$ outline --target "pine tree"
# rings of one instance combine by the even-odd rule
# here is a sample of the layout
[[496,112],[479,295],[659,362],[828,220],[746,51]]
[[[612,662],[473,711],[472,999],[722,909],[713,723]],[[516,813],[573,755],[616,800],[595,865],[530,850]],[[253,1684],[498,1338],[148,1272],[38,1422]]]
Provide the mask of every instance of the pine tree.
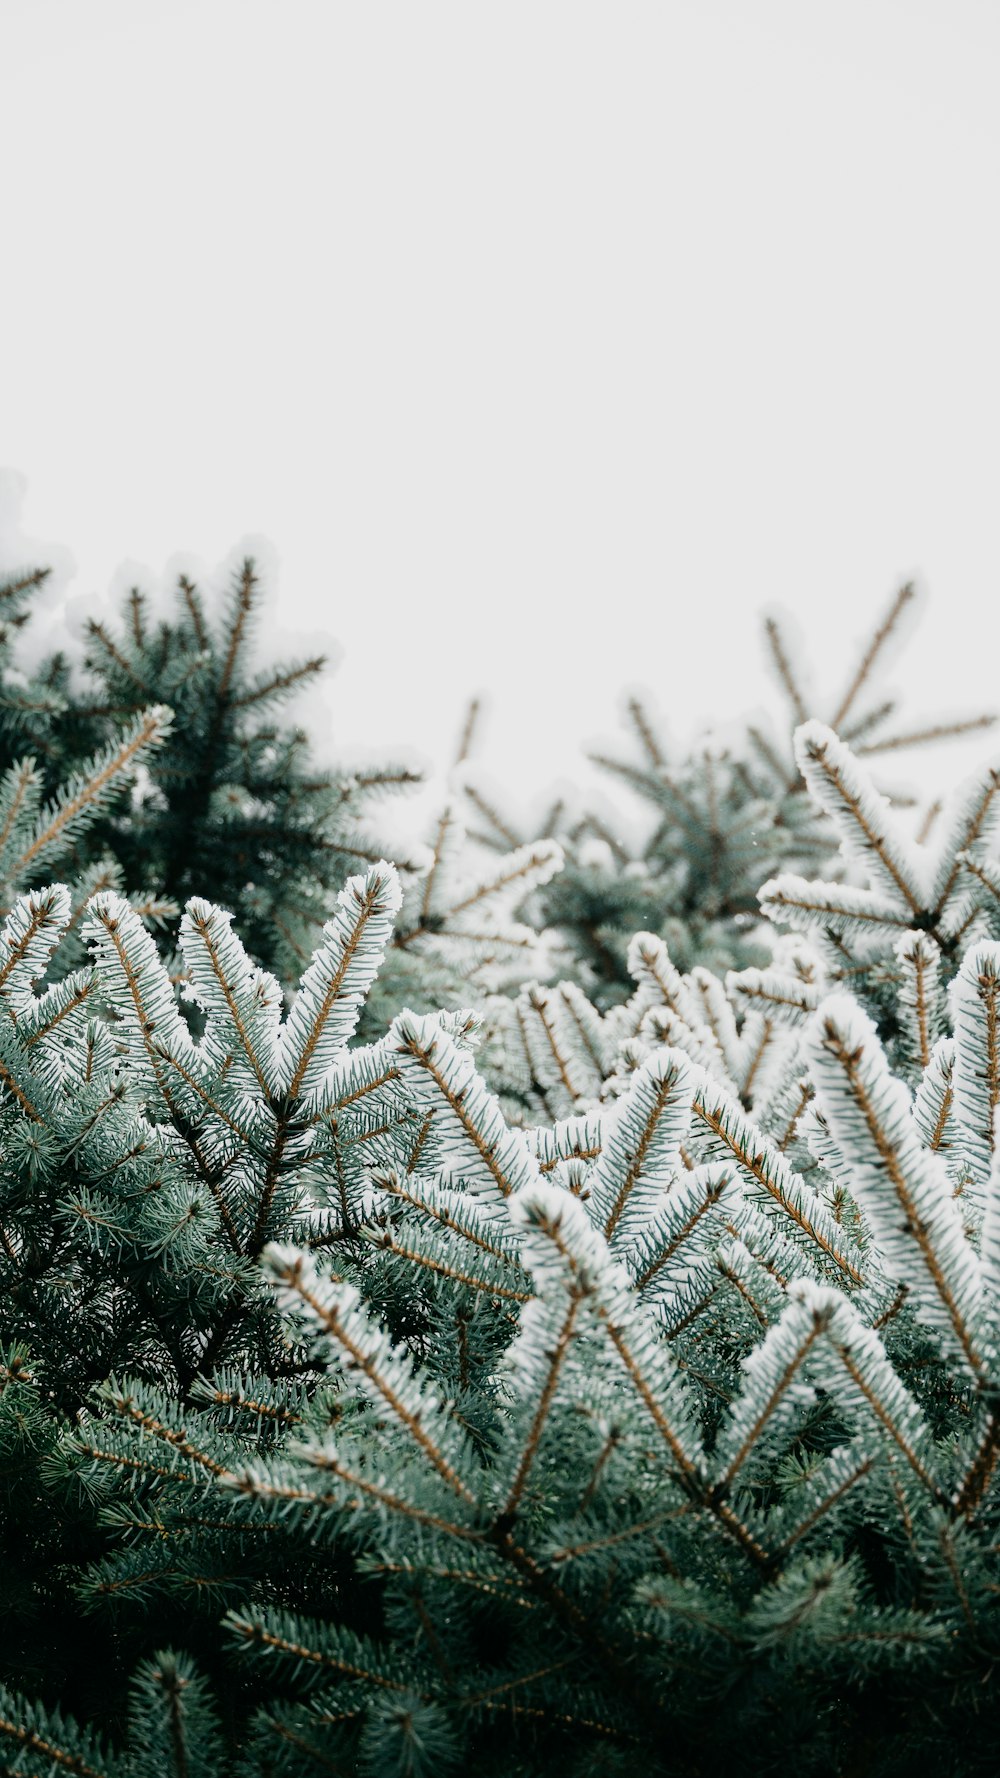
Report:
[[[185,574],[177,580],[174,617],[153,623],[147,597],[135,586],[125,595],[120,625],[89,619],[83,680],[65,651],[47,657],[30,678],[17,666],[16,643],[48,571],[24,569],[0,585],[0,734],[9,770],[57,801],[82,791],[86,810],[59,854],[49,846],[13,884],[22,887],[75,864],[75,906],[79,917],[88,895],[109,887],[126,892],[147,917],[172,931],[182,903],[194,891],[233,911],[248,949],[290,991],[305,965],[346,873],[392,852],[407,897],[391,958],[365,1015],[368,1032],[381,1031],[404,1002],[421,1010],[510,991],[552,967],[546,936],[518,918],[521,907],[563,865],[560,846],[540,839],[484,864],[472,855],[456,800],[448,799],[432,823],[427,847],[400,841],[392,848],[371,822],[380,802],[418,786],[421,775],[405,762],[322,770],[311,761],[307,734],[274,720],[279,708],[324,668],[320,657],[252,674],[248,647],[263,604],[255,562],[245,558],[235,571],[222,621],[210,621],[202,593]],[[79,947],[63,946],[56,967],[79,961]],[[156,750],[144,738],[148,721],[155,720]]]
[[[1000,1654],[1000,771],[988,763],[914,834],[864,767],[891,712],[857,702],[909,596],[900,594],[827,726],[811,718],[780,631],[769,642],[797,721],[788,758],[755,742],[670,769],[642,711],[636,714],[659,826],[642,859],[557,811],[528,839],[472,784],[435,819],[426,858],[397,871],[364,828],[367,798],[397,776],[314,774],[301,735],[258,716],[317,668],[315,662],[249,679],[243,653],[257,589],[245,563],[220,626],[183,582],[175,619],[155,626],[133,593],[122,631],[91,625],[88,688],[62,656],[20,673],[14,649],[42,575],[29,571],[0,588],[0,716],[8,750],[0,797],[0,1772],[104,1778],[299,1778],[299,1774],[575,1774],[777,1772],[954,1777],[997,1767],[994,1674]],[[462,817],[493,826],[493,860],[471,850]]]
[[921,1022],[915,1038],[904,1037],[900,1062],[926,1066],[943,1021],[942,992],[974,939],[1000,934],[1000,873],[990,855],[1000,819],[1000,764],[991,760],[961,784],[916,840],[906,833],[847,745],[821,723],[809,722],[796,731],[796,748],[805,782],[817,805],[826,811],[839,838],[843,869],[818,882],[782,872],[760,888],[760,904],[772,922],[808,935],[827,982],[849,984],[892,1035],[899,1020],[899,1001],[917,1011]]
[[[404,904],[390,865],[348,881],[291,1006],[244,949],[226,912],[191,898],[179,934],[198,1019],[191,1022],[150,933],[120,894],[98,893],[85,918],[91,969],[42,989],[72,918],[68,890],[34,890],[15,903],[0,941],[2,1131],[0,1452],[4,1572],[0,1756],[11,1774],[50,1767],[94,1774],[560,1772],[775,1770],[794,1747],[803,1772],[991,1771],[1000,1748],[988,1703],[999,1642],[997,1336],[996,989],[1000,944],[978,938],[935,1001],[932,1059],[918,1075],[929,1001],[914,989],[919,930],[898,985],[892,1043],[917,1091],[895,1073],[872,1020],[851,995],[810,982],[802,941],[786,940],[774,972],[679,972],[659,936],[641,933],[631,946],[632,1001],[604,1015],[570,993],[582,1065],[552,1117],[518,1128],[477,1069],[475,1017],[402,1012],[373,1044],[356,1041],[361,1010]],[[771,1057],[758,1060],[763,1023],[783,1020]],[[947,1044],[951,1085],[943,1118],[939,1067]]]
[[[290,984],[302,970],[346,872],[379,859],[388,847],[371,825],[379,800],[404,793],[421,781],[413,766],[389,761],[350,770],[322,769],[311,759],[306,732],[279,720],[282,706],[325,667],[321,656],[253,672],[248,649],[262,610],[263,592],[255,561],[245,557],[235,570],[221,621],[209,616],[201,590],[183,573],[176,582],[173,616],[153,622],[147,596],[136,586],[126,594],[118,627],[93,619],[86,621],[82,679],[65,651],[47,657],[29,678],[17,665],[16,642],[46,571],[24,570],[0,585],[0,608],[8,615],[0,633],[0,721],[9,751],[5,766],[32,755],[44,789],[51,795],[155,706],[174,713],[169,737],[154,757],[140,758],[92,822],[78,862],[106,886],[155,893],[161,902],[181,905],[193,893],[206,894],[238,916],[245,939],[258,961]],[[396,862],[417,868],[403,850]]]
[[483,861],[469,845],[457,801],[448,796],[432,824],[426,864],[409,879],[386,967],[381,973],[366,1023],[373,1030],[383,1030],[402,1003],[422,1012],[469,999],[481,1009],[492,997],[508,997],[536,976],[550,976],[556,963],[551,934],[519,917],[537,904],[538,892],[563,866],[561,846],[544,838]]
[[[751,720],[722,742],[711,739],[685,756],[668,746],[647,703],[637,695],[629,696],[624,711],[632,754],[593,753],[591,760],[616,788],[623,786],[648,818],[646,836],[639,845],[611,807],[571,808],[563,798],[554,802],[540,823],[539,836],[558,838],[566,864],[545,892],[540,916],[567,944],[578,985],[607,1007],[629,992],[628,947],[634,931],[649,928],[663,937],[681,968],[699,964],[720,970],[766,963],[767,947],[756,930],[757,892],[767,869],[826,876],[839,837],[803,785],[794,731],[825,707],[842,739],[863,757],[885,757],[991,727],[992,715],[896,727],[897,702],[877,692],[877,673],[916,601],[911,583],[898,591],[865,645],[842,694],[829,702],[817,699],[783,622],[771,615],[764,624],[765,657],[788,713],[785,723]],[[473,704],[459,750],[472,831],[484,847],[504,849],[532,838],[469,764],[479,707]],[[906,807],[911,799],[897,788],[891,797],[895,808]]]

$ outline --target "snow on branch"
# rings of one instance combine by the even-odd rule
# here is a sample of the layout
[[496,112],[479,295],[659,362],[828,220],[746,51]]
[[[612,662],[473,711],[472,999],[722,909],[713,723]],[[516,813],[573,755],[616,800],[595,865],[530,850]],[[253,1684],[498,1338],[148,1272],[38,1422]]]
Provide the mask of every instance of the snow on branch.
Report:
[[293,1099],[304,1097],[320,1087],[324,1077],[354,1034],[362,1005],[382,963],[402,896],[393,866],[382,860],[364,876],[351,877],[339,894],[336,914],[323,927],[323,940],[301,980],[299,990],[281,1036],[276,1070],[278,1088]]
[[860,864],[891,900],[917,914],[923,906],[924,892],[920,863],[896,825],[887,800],[876,789],[847,746],[825,725],[812,719],[796,730],[795,753],[811,796],[836,824],[846,856]]
[[433,1116],[435,1133],[445,1164],[469,1190],[505,1198],[539,1178],[537,1163],[522,1133],[509,1128],[498,1103],[476,1071],[472,1055],[461,1049],[433,1017],[403,1013],[393,1022],[392,1041],[402,1080],[418,1107]]
[[806,1041],[819,1106],[852,1174],[854,1191],[876,1239],[883,1266],[911,1289],[917,1314],[975,1374],[982,1374],[984,1362],[979,1333],[981,1291],[978,1261],[964,1233],[961,1218],[940,1159],[925,1148],[914,1125],[909,1096],[903,1083],[892,1078],[871,1020],[845,995],[828,998],[815,1017]]
[[662,1049],[655,1051],[634,1076],[628,1092],[622,1096],[605,1132],[602,1151],[588,1178],[590,1215],[615,1249],[627,1247],[660,1206],[681,1163],[680,1148],[690,1123],[694,1068],[681,1051]]

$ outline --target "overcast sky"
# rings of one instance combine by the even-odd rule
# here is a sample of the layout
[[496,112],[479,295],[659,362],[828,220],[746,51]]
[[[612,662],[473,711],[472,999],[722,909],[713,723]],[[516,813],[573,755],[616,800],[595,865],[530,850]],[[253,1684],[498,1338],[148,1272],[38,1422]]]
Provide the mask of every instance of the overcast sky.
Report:
[[[775,701],[756,643],[758,608],[775,601],[793,612],[832,696],[867,618],[910,573],[927,586],[927,614],[907,653],[910,713],[999,703],[1000,433],[1000,8],[989,0],[659,1],[354,4],[245,0],[0,0],[0,150],[4,271],[0,283],[0,461],[27,477],[23,532],[71,551],[77,570],[62,589],[73,602],[106,593],[116,574],[156,583],[177,551],[217,564],[246,533],[263,533],[279,552],[271,644],[336,636],[344,656],[327,694],[333,742],[447,756],[469,691],[492,694],[484,757],[519,794],[572,768],[581,740],[612,731],[623,684],[650,685],[682,739],[708,718]],[[8,483],[5,547],[18,547]]]

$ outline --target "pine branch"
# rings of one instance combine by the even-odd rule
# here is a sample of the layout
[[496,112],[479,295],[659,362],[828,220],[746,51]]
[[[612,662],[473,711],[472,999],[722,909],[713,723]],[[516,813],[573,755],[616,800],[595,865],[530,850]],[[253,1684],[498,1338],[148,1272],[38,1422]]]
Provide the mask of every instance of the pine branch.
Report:
[[627,1244],[655,1212],[667,1192],[680,1163],[680,1148],[689,1126],[693,1070],[684,1054],[666,1049],[655,1052],[634,1077],[630,1091],[620,1099],[618,1110],[605,1136],[602,1151],[589,1177],[590,1211],[609,1242]]
[[234,584],[232,598],[232,613],[227,640],[227,646],[217,687],[217,695],[220,705],[228,702],[236,671],[237,662],[245,639],[248,621],[253,608],[259,584],[256,573],[256,563],[248,556],[242,563]]
[[933,724],[921,729],[878,739],[856,747],[856,752],[861,755],[869,755],[923,745],[993,727],[997,720],[995,714],[985,714],[980,716],[944,723]]
[[808,712],[800,689],[793,673],[779,625],[773,617],[765,619],[764,629],[770,652],[780,680],[790,701],[796,723],[806,722],[808,716]]
[[840,820],[843,848],[879,882],[892,898],[918,917],[923,911],[920,871],[901,836],[895,831],[887,801],[876,790],[834,731],[817,722],[806,723],[795,733],[796,756],[812,797],[832,818]]
[[164,707],[155,707],[141,716],[120,744],[95,757],[59,794],[43,814],[23,849],[3,866],[5,877],[14,880],[61,855],[77,838],[150,749],[163,741],[169,732],[170,714]]
[[912,1290],[917,1311],[978,1376],[983,1374],[984,1364],[977,1333],[980,1287],[978,1265],[962,1229],[958,1211],[936,1159],[922,1147],[912,1123],[906,1090],[890,1076],[871,1022],[845,996],[829,998],[817,1015],[807,1042],[819,1102],[834,1138],[850,1158],[855,1195],[877,1235],[885,1262]]
[[839,729],[853,706],[858,694],[870,677],[875,661],[896,628],[904,610],[915,597],[915,586],[911,583],[905,583],[897,592],[882,623],[878,626],[861,659],[858,666],[843,695],[832,718],[831,726],[834,730]]

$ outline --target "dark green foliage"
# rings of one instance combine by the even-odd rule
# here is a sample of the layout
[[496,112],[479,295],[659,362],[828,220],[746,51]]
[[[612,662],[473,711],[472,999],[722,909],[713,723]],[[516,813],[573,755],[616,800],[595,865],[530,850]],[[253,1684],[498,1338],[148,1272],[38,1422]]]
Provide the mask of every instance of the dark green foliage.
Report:
[[[425,1774],[587,1778],[732,1772],[948,1778],[995,1770],[1000,1753],[994,1674],[1000,1662],[1000,865],[994,855],[1000,774],[987,766],[919,841],[905,833],[847,745],[814,721],[795,735],[805,787],[752,780],[732,758],[647,765],[659,825],[642,860],[619,855],[613,834],[567,832],[567,884],[550,835],[527,845],[500,818],[500,861],[477,867],[453,810],[442,812],[421,874],[377,862],[332,891],[362,786],[308,779],[295,734],[266,735],[251,714],[309,667],[254,686],[237,674],[254,588],[245,566],[215,641],[189,585],[173,622],[151,629],[136,597],[123,634],[91,631],[101,693],[80,698],[63,663],[3,685],[12,764],[0,794],[0,869],[7,884],[0,975],[0,1773],[88,1778],[419,1778]],[[172,952],[148,929],[175,916],[144,883],[187,900]],[[174,856],[189,803],[194,852]],[[35,581],[9,591],[15,617]]]
[[263,599],[255,562],[247,557],[234,573],[225,612],[210,616],[198,588],[184,575],[178,580],[172,617],[153,622],[139,587],[127,594],[118,628],[90,619],[85,628],[85,679],[79,684],[64,653],[46,658],[26,684],[17,669],[13,643],[44,573],[25,571],[0,586],[0,608],[10,613],[0,635],[0,718],[7,765],[33,755],[44,794],[52,795],[156,705],[174,713],[168,740],[137,770],[122,773],[73,857],[78,869],[96,871],[100,885],[155,893],[160,902],[178,907],[193,893],[205,894],[238,915],[245,941],[259,961],[286,981],[296,980],[345,875],[387,851],[369,824],[374,805],[419,783],[419,774],[404,764],[383,763],[358,771],[323,770],[315,764],[304,731],[282,720],[283,705],[325,666],[320,657],[252,673],[247,655]]
[[[3,1560],[0,1771],[70,1770],[97,1778],[457,1772],[602,1774],[781,1770],[791,1737],[803,1773],[988,1772],[1000,1748],[988,1700],[1000,1644],[995,1350],[1000,1320],[1000,1173],[992,1161],[989,984],[1000,982],[1000,951],[981,938],[956,977],[951,1007],[954,1089],[947,1165],[925,1137],[860,1008],[836,995],[812,1014],[801,949],[779,948],[777,969],[721,981],[677,971],[659,939],[639,934],[629,953],[637,993],[606,1017],[569,996],[580,1023],[563,1065],[580,1087],[570,1115],[525,1132],[509,1123],[474,1066],[475,1020],[403,1013],[373,1046],[351,1044],[401,900],[391,868],[349,881],[287,1017],[277,983],[249,960],[224,913],[193,898],[179,933],[200,1035],[193,1036],[152,939],[124,898],[104,892],[89,903],[90,970],[35,993],[71,916],[67,890],[37,890],[16,904],[0,941],[3,1361],[0,1370],[0,1534]],[[902,999],[898,1023],[919,1047],[922,1010]],[[757,1005],[766,991],[788,1011],[783,1031]]]

